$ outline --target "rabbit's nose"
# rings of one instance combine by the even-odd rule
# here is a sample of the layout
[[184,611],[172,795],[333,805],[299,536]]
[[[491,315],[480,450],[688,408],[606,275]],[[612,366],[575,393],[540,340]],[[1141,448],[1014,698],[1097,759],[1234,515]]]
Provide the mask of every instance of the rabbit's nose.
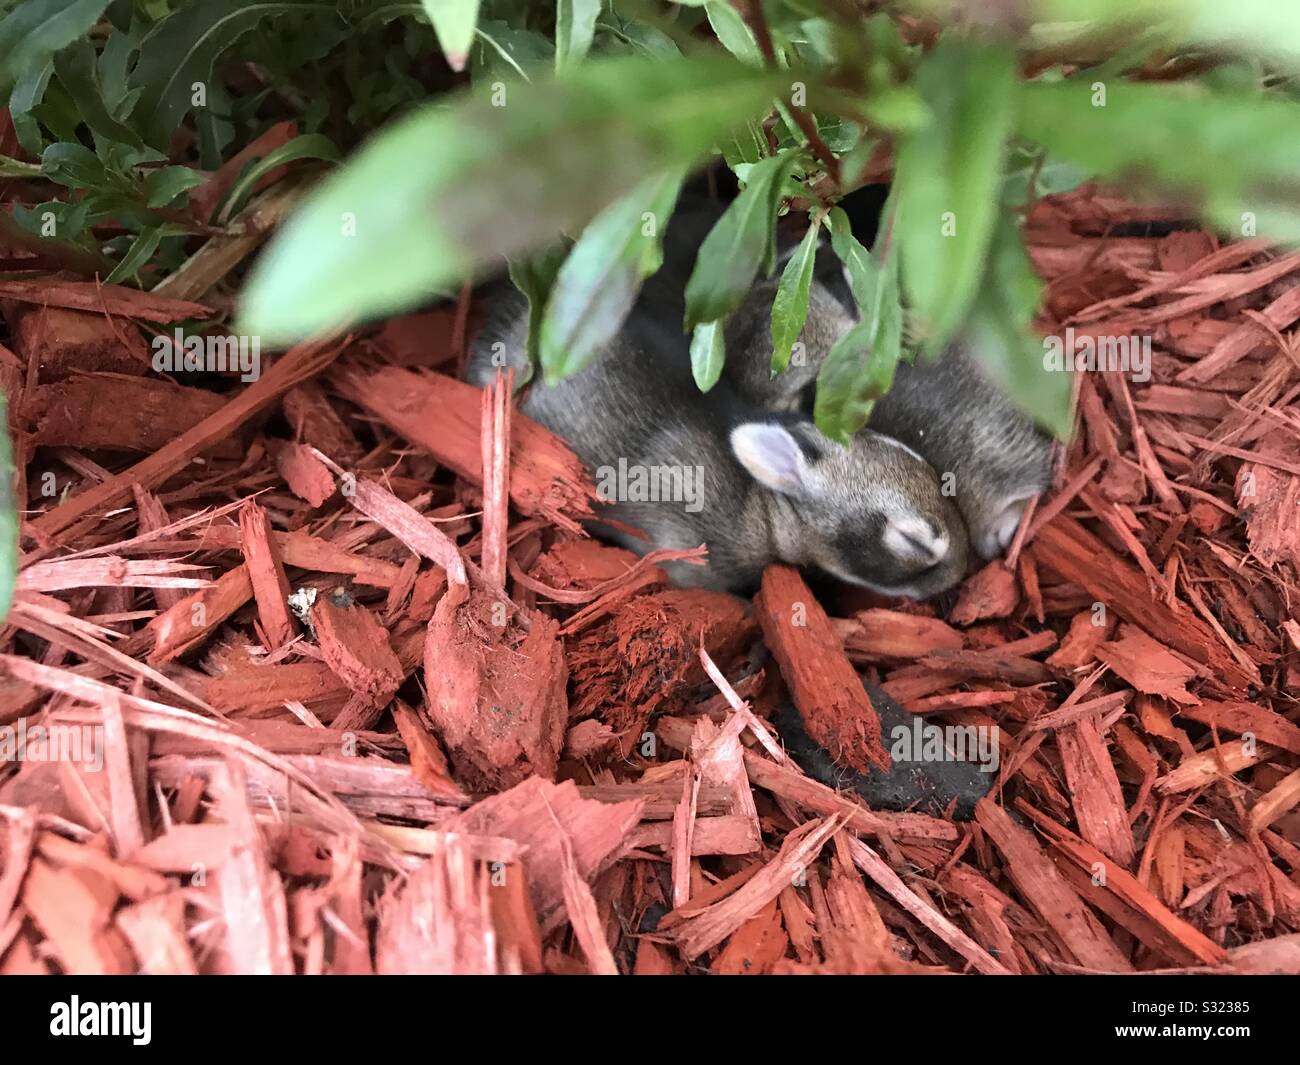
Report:
[[937,564],[947,555],[951,545],[949,535],[924,518],[908,518],[892,519],[887,523],[883,538],[886,547],[898,557],[927,566]]

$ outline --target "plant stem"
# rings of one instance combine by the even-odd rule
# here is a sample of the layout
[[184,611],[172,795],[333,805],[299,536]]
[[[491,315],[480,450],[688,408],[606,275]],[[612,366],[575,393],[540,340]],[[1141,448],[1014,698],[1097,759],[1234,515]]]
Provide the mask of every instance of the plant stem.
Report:
[[[826,169],[837,189],[840,185],[840,171],[839,160],[821,137],[812,116],[805,110],[793,104],[787,104],[790,115],[807,140],[810,148]],[[733,0],[733,4],[751,29],[761,53],[770,67],[777,65],[774,45],[760,0]]]
[[38,178],[42,176],[42,169],[40,163],[28,163],[0,154],[0,178]]

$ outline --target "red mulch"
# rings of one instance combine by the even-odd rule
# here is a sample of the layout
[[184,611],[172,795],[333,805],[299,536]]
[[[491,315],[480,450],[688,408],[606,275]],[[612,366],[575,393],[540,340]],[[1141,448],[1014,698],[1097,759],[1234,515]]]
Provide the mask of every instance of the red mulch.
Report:
[[[592,484],[561,441],[453,377],[464,336],[464,307],[409,317],[368,333],[265,358],[261,379],[209,389],[165,381],[150,370],[149,334],[229,297],[218,271],[159,295],[51,278],[0,284],[0,382],[9,398],[24,518],[19,592],[0,641],[0,972],[1100,972],[1190,970],[1300,972],[1300,353],[1300,256],[1192,230],[1136,237],[1172,215],[1087,189],[1037,203],[1026,223],[1035,261],[1050,285],[1043,326],[1084,337],[1151,336],[1151,381],[1114,373],[1077,374],[1079,427],[1053,490],[1029,513],[1010,555],[969,578],[950,610],[843,593],[819,606],[793,570],[770,570],[758,601],[669,588],[659,566],[581,536]],[[906,708],[936,722],[995,730],[1001,753],[996,785],[971,821],[879,811],[813,781],[787,758],[769,719],[790,692],[813,732],[848,764],[879,762],[883,737],[849,665],[863,668]]]

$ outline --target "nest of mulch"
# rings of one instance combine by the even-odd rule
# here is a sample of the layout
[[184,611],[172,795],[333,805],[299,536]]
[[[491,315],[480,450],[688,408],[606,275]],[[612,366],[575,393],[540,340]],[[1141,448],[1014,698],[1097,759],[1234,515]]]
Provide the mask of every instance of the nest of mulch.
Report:
[[[59,277],[0,282],[0,372],[16,447],[23,548],[15,603],[0,636],[0,972],[555,972],[1300,972],[1300,588],[1300,354],[1300,257],[1253,238],[1224,244],[1168,212],[1087,188],[1037,202],[1025,222],[1032,255],[1049,288],[1041,326],[1083,352],[1122,337],[1151,338],[1151,374],[1076,373],[1078,426],[1054,487],[1028,511],[1009,554],[970,577],[950,604],[895,602],[843,589],[817,598],[794,569],[772,567],[756,600],[671,588],[657,563],[698,551],[635,557],[582,534],[595,497],[589,476],[562,441],[510,410],[508,383],[484,393],[458,381],[470,301],[271,358],[255,382],[154,373],[149,338],[225,303],[224,274],[255,245],[217,248],[153,294]],[[886,809],[864,800],[853,783],[895,760],[870,692],[881,693],[917,722],[993,737],[998,763],[969,820],[951,806]],[[842,772],[818,780],[788,752],[778,722],[789,711]]]

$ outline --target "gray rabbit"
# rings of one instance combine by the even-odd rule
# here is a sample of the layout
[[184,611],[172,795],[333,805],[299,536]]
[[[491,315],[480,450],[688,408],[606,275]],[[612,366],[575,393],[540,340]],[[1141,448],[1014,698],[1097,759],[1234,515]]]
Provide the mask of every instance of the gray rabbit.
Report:
[[[1009,545],[1027,501],[1050,484],[1050,439],[1035,427],[980,370],[965,340],[958,339],[938,359],[899,364],[892,388],[874,407],[867,427],[904,443],[926,460],[939,474],[945,495],[952,495],[962,515],[976,555],[991,560]],[[857,322],[857,311],[846,280],[830,248],[818,249],[807,320],[798,340],[802,347],[784,372],[771,376],[770,314],[780,277],[758,281],[728,323],[724,376],[744,399],[764,409],[787,412],[810,411],[817,373],[834,343]],[[680,240],[670,247],[674,254],[691,255],[689,236],[680,232]]]
[[[829,440],[803,415],[760,410],[724,382],[701,394],[690,374],[688,341],[668,306],[680,306],[680,285],[664,273],[647,286],[618,336],[580,372],[552,387],[535,380],[520,399],[520,410],[567,440],[591,470],[609,500],[608,517],[645,532],[648,542],[613,527],[610,536],[640,554],[654,548],[708,547],[708,565],[668,564],[676,582],[737,591],[754,589],[765,566],[778,561],[809,567],[885,593],[925,598],[951,586],[963,577],[968,559],[965,532],[953,502],[942,495],[936,472],[905,445],[870,430],[859,433],[848,448]],[[472,345],[468,374],[471,383],[487,384],[501,367],[526,365],[527,303],[514,289],[500,285],[491,297],[488,319]]]

